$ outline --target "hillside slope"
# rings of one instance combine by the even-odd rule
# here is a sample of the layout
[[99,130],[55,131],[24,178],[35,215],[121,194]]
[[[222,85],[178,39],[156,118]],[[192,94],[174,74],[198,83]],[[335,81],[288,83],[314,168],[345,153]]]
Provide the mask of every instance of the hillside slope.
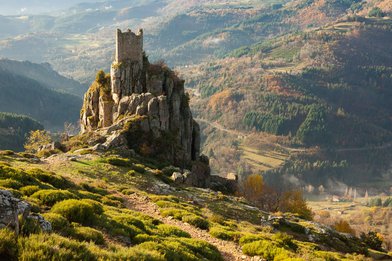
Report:
[[[9,247],[0,249],[0,256],[12,260],[17,258],[44,259],[65,257],[69,260],[88,259],[105,259],[116,260],[145,258],[147,260],[253,260],[252,255],[268,259],[280,258],[285,259],[290,258],[320,260],[328,259],[341,260],[368,260],[376,256],[389,258],[388,254],[370,249],[357,238],[338,233],[330,228],[286,214],[281,217],[266,218],[269,214],[258,210],[242,199],[203,189],[177,186],[164,174],[165,170],[138,157],[125,159],[113,155],[107,156],[85,153],[75,153],[61,154],[39,161],[26,154],[14,154],[7,152],[0,155],[1,187],[33,205],[33,211],[41,215],[52,224],[53,231],[49,233],[41,232],[40,226],[34,227],[34,219],[27,219],[29,223],[23,223],[18,245],[11,232],[1,229],[0,243]],[[266,220],[260,224],[261,217]]]
[[87,88],[78,82],[74,80],[65,77],[61,75],[57,72],[53,70],[50,64],[37,64],[26,61],[21,62],[7,59],[0,59],[0,69],[4,71],[8,71],[9,73],[27,78],[36,81],[47,88],[50,89],[71,94],[78,96],[83,96]]
[[24,151],[24,145],[26,140],[26,136],[31,132],[29,131],[38,130],[42,130],[43,126],[34,120],[30,118],[25,116],[6,113],[0,113],[0,150],[5,150]]
[[27,115],[41,122],[46,128],[53,129],[62,129],[64,122],[76,122],[79,117],[79,109],[82,103],[81,99],[75,96],[50,90],[38,82],[22,76],[16,75],[4,70],[0,69],[0,90],[1,94],[0,99],[0,111]]
[[[283,173],[289,173],[299,165],[295,175],[305,184],[310,181],[305,176],[313,176],[312,185],[329,184],[333,178],[343,182],[361,184],[374,181],[382,177],[389,167],[387,156],[375,160],[379,154],[390,155],[390,146],[384,146],[392,141],[391,116],[391,55],[388,44],[391,40],[392,24],[390,19],[363,18],[362,17],[344,19],[317,29],[286,35],[236,50],[222,59],[195,66],[181,68],[184,78],[188,79],[188,86],[195,89],[194,106],[197,117],[212,122],[218,122],[228,129],[235,129],[243,132],[264,133],[270,136],[269,145],[277,141],[286,146],[303,146],[302,152],[308,151],[307,156],[292,161]],[[306,164],[316,164],[317,161],[336,166],[338,171],[324,166],[329,175],[313,175],[317,170],[312,167],[304,177],[303,169]],[[245,156],[240,148],[232,146],[232,153],[249,172],[262,170],[258,168],[246,167],[246,161],[240,160]],[[219,151],[219,145],[214,146],[215,141],[209,136],[206,153],[210,155],[212,150],[219,159],[222,152],[227,158],[227,152]],[[320,156],[309,159],[309,155],[315,155],[314,147],[321,147]],[[365,160],[364,153],[369,153],[373,156]],[[384,186],[387,190],[390,181]],[[253,148],[258,149],[254,141]],[[225,139],[220,133],[220,140]],[[231,136],[230,140],[239,138]],[[338,167],[342,163],[344,167]]]

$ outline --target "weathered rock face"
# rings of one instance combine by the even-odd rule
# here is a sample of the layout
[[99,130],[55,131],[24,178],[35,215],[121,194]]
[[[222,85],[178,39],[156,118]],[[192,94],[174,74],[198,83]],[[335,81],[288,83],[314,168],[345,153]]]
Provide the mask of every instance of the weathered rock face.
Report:
[[[4,190],[0,190],[0,228],[7,227],[14,229],[17,234],[20,232],[20,221],[22,222],[27,219],[31,219],[36,220],[38,225],[40,226],[42,231],[45,232],[51,231],[52,228],[50,222],[46,221],[43,217],[37,214],[30,214],[31,206],[26,202],[14,197],[11,192]],[[21,220],[17,217],[21,214]]]
[[[117,30],[117,41],[125,40],[117,45],[116,53],[122,54],[117,56],[111,67],[109,81],[106,86],[102,83],[94,82],[84,97],[84,104],[81,113],[81,128],[83,133],[94,131],[104,131],[110,138],[102,145],[109,147],[124,146],[125,139],[129,148],[147,156],[158,156],[166,160],[170,163],[182,167],[189,167],[191,162],[199,160],[200,148],[200,132],[198,124],[194,121],[188,104],[189,100],[184,91],[184,81],[178,78],[175,73],[163,65],[151,65],[147,58],[142,54],[143,60],[135,51],[141,52],[142,33],[134,34],[130,31],[123,33]],[[128,51],[133,55],[127,55]]]

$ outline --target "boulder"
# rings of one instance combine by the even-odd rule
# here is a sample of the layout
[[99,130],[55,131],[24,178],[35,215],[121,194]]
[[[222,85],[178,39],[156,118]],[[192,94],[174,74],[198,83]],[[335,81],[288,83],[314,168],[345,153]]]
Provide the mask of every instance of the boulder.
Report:
[[191,173],[189,173],[186,180],[186,184],[187,184],[191,186],[202,187],[209,187],[210,183],[210,173],[211,171],[209,165],[204,162],[200,161],[197,161],[193,163]]
[[122,147],[127,145],[127,141],[123,134],[120,132],[114,132],[113,134],[108,137],[106,141],[103,145],[105,148],[109,149],[113,148]]
[[[17,236],[20,232],[21,222],[23,223],[27,218],[37,220],[43,232],[49,232],[52,228],[50,222],[46,221],[43,217],[37,214],[30,214],[31,207],[30,204],[17,198],[12,195],[12,193],[6,190],[0,190],[0,228],[7,227],[12,229],[16,232]],[[22,217],[19,220],[18,216]]]

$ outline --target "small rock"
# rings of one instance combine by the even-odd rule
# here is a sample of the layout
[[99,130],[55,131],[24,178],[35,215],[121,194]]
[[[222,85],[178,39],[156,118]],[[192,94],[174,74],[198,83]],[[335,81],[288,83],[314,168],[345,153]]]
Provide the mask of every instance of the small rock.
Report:
[[177,184],[181,184],[184,183],[184,176],[179,172],[173,172],[172,177],[171,175],[171,179]]

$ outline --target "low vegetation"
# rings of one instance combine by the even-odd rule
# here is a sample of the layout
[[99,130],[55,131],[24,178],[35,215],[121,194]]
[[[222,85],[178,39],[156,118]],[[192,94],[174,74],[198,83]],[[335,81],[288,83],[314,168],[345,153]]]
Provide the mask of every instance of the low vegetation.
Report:
[[[151,163],[141,162],[135,158],[127,159],[111,156],[98,156],[88,155],[93,159],[73,161],[52,161],[51,172],[41,168],[45,165],[35,164],[38,168],[31,166],[32,163],[19,160],[18,155],[8,153],[0,156],[0,171],[2,184],[15,195],[31,203],[35,212],[41,213],[52,225],[52,233],[43,233],[26,223],[22,235],[17,240],[11,231],[4,229],[0,230],[2,236],[0,242],[0,256],[9,259],[51,259],[66,258],[70,260],[89,259],[104,259],[117,260],[141,258],[148,260],[221,260],[222,256],[216,247],[204,241],[191,237],[190,233],[179,227],[164,223],[160,220],[142,213],[125,207],[130,205],[128,197],[147,198],[146,204],[154,204],[159,208],[161,218],[171,217],[182,224],[187,223],[202,233],[206,233],[218,239],[242,246],[243,253],[251,256],[260,255],[267,259],[280,258],[301,258],[307,256],[317,257],[322,255],[313,249],[318,245],[328,244],[332,249],[334,245],[321,239],[315,243],[302,242],[305,230],[317,230],[311,223],[290,214],[283,215],[287,223],[274,221],[269,225],[261,225],[260,221],[266,214],[248,205],[247,200],[216,192],[190,188],[178,188],[162,194],[162,188],[169,186],[159,176],[166,172],[152,169]],[[360,251],[356,250],[353,243],[349,243],[348,247],[337,250],[350,253],[361,261]],[[154,191],[148,190],[156,186],[164,186]],[[373,242],[370,236],[362,242]],[[326,252],[326,254],[342,256],[333,252]],[[272,228],[282,232],[276,234]],[[131,175],[126,175],[131,171],[136,171]]]

